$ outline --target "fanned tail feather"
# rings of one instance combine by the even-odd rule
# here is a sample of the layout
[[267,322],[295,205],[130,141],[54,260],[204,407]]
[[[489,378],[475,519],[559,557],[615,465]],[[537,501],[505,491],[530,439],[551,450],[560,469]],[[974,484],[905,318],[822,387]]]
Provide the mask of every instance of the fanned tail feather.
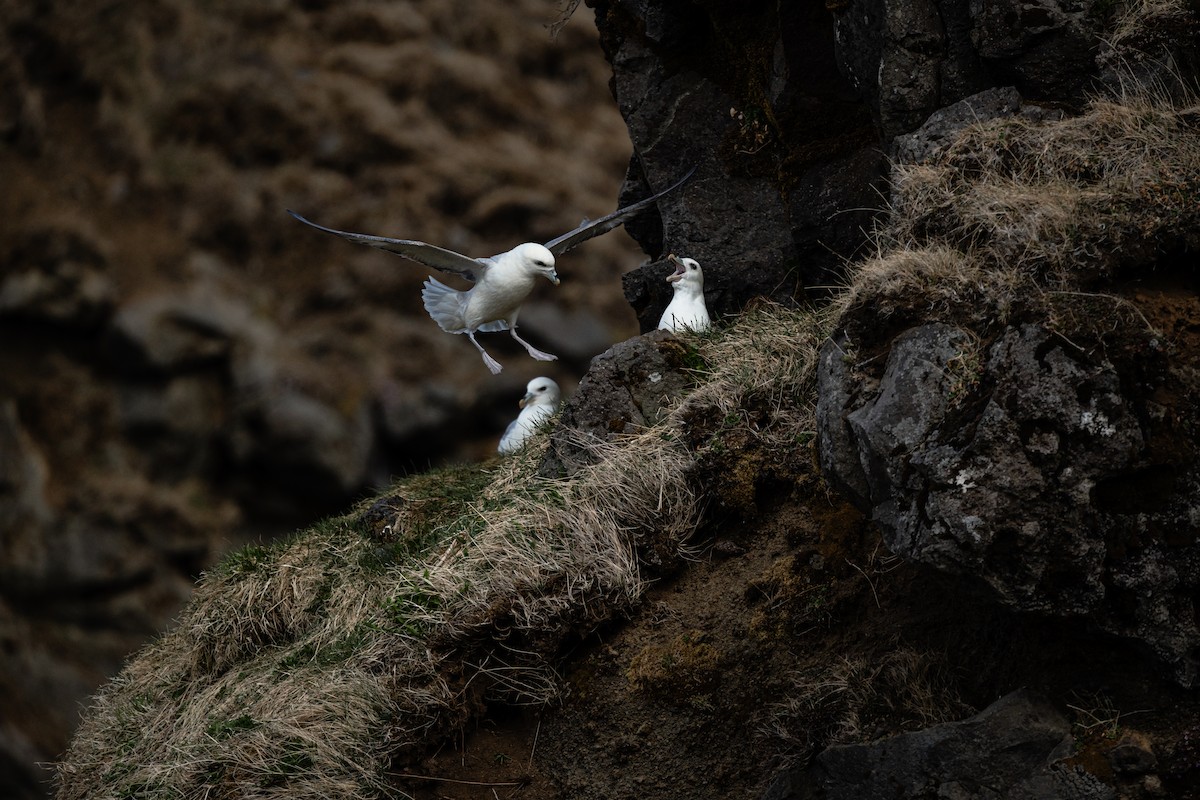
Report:
[[425,309],[442,330],[449,333],[460,334],[467,332],[464,317],[464,293],[449,287],[430,276],[423,285],[422,296]]

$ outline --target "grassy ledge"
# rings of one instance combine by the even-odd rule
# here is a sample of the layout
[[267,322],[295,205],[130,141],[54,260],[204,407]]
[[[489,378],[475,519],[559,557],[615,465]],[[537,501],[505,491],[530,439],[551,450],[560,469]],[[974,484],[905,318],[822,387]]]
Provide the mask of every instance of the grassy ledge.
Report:
[[540,703],[553,698],[559,686],[554,660],[563,638],[586,631],[637,602],[644,589],[635,542],[678,554],[696,528],[705,498],[693,485],[694,454],[681,430],[688,418],[737,418],[740,406],[768,404],[776,412],[754,435],[793,445],[800,430],[811,430],[811,376],[817,348],[825,333],[820,317],[767,306],[748,313],[730,328],[688,340],[701,366],[699,387],[670,410],[664,423],[609,444],[591,444],[595,462],[568,480],[537,478],[545,433],[513,458],[412,477],[341,517],[326,520],[283,541],[239,550],[205,576],[175,629],[144,649],[97,698],[60,766],[60,798],[372,798],[397,793],[385,777],[389,768],[441,741],[492,701]]
[[1166,92],[1128,91],[1123,96],[1095,99],[1080,116],[1039,123],[1016,115],[970,126],[931,163],[894,166],[892,212],[875,237],[877,254],[857,264],[848,289],[835,301],[841,316],[870,320],[869,329],[851,330],[854,339],[888,339],[896,330],[927,319],[954,320],[980,333],[1021,320],[1093,319],[1097,328],[1137,316],[1122,299],[1109,293],[1115,285],[1148,277],[1170,260],[1200,248],[1200,103],[1181,88],[1174,99]]

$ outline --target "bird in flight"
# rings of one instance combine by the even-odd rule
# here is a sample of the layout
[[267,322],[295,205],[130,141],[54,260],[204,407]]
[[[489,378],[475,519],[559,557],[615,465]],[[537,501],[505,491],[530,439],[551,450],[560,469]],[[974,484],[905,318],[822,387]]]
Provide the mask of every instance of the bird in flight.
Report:
[[494,375],[502,371],[502,366],[488,354],[475,338],[475,333],[507,331],[534,359],[550,361],[558,357],[536,349],[517,334],[517,317],[522,304],[534,287],[536,278],[541,275],[558,286],[559,280],[555,267],[555,257],[563,254],[587,240],[612,230],[659,199],[683,185],[696,172],[694,166],[684,177],[661,192],[592,221],[586,220],[576,228],[543,244],[527,242],[492,257],[473,258],[445,248],[423,242],[341,231],[315,224],[289,209],[288,213],[305,224],[355,243],[382,249],[452,275],[456,275],[474,284],[467,290],[456,290],[429,276],[423,285],[422,295],[425,308],[435,322],[447,333],[466,335],[479,352],[485,364]]

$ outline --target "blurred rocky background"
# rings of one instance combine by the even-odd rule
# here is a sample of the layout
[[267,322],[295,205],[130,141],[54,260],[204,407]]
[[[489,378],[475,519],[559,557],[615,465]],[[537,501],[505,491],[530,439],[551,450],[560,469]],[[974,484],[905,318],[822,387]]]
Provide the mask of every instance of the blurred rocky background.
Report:
[[0,455],[0,797],[39,797],[48,773],[32,766],[59,756],[90,693],[182,607],[198,574],[234,544],[286,531],[347,504],[393,476],[449,461],[488,457],[531,376],[548,373],[570,390],[593,355],[636,332],[636,318],[621,295],[621,273],[639,264],[643,254],[621,230],[594,240],[560,260],[561,287],[539,286],[521,319],[525,336],[563,359],[550,365],[534,362],[505,337],[483,337],[506,371],[491,377],[466,339],[443,334],[420,307],[421,266],[306,229],[284,213],[289,207],[332,227],[429,241],[485,257],[527,240],[543,241],[614,208],[632,146],[607,86],[610,74],[590,12],[582,11],[553,36],[558,7],[545,0],[491,3],[464,0],[237,2],[83,0],[68,4],[0,0]]

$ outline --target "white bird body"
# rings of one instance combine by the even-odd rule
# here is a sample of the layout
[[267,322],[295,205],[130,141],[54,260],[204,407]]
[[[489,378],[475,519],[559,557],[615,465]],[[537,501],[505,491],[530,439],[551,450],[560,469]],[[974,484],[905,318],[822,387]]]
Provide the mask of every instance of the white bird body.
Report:
[[422,295],[425,308],[442,330],[455,334],[466,334],[494,375],[503,369],[475,339],[475,332],[494,332],[508,330],[513,339],[522,344],[534,359],[555,360],[556,356],[538,350],[517,335],[516,322],[521,305],[533,289],[539,274],[558,286],[559,281],[555,268],[555,258],[587,240],[613,229],[644,208],[680,186],[696,171],[694,167],[687,175],[664,191],[593,221],[586,221],[573,230],[542,244],[526,242],[493,257],[475,259],[453,251],[423,242],[347,232],[318,225],[291,211],[291,215],[303,223],[354,242],[382,249],[450,274],[455,274],[475,284],[468,290],[456,290],[430,277],[423,285]]
[[690,258],[678,258],[672,253],[667,259],[676,265],[676,271],[666,279],[673,285],[673,297],[661,316],[658,328],[673,331],[691,330],[697,332],[708,331],[711,327],[711,321],[705,302],[703,290],[703,273],[698,262]]
[[532,380],[527,384],[526,393],[519,403],[521,410],[517,418],[508,425],[498,445],[498,452],[506,455],[511,454],[520,449],[534,432],[554,416],[561,401],[561,389],[555,381],[546,377],[539,377]]
[[515,329],[520,307],[533,288],[538,276],[542,275],[556,285],[559,281],[554,266],[554,255],[542,245],[525,243],[505,253],[483,261],[475,286],[463,291],[454,289],[431,277],[425,282],[422,294],[424,305],[433,320],[447,333],[467,334],[494,375],[503,368],[487,354],[474,338],[475,331],[492,332],[509,330],[514,339],[524,346],[532,357],[539,360],[555,360],[555,356],[536,349],[519,337]]

